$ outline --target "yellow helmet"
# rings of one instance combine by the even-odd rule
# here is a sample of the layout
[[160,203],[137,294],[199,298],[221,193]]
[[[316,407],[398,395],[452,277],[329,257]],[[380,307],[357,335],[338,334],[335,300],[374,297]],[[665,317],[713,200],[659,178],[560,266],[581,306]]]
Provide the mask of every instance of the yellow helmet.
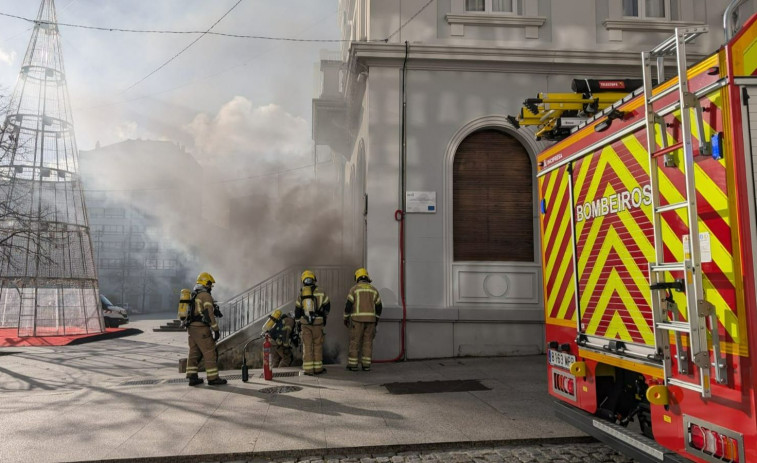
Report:
[[361,278],[365,278],[367,281],[371,281],[368,273],[366,269],[364,268],[360,268],[355,271],[354,277],[355,275],[355,281],[357,281]]
[[281,319],[282,315],[282,311],[280,309],[276,309],[269,317],[277,321]]
[[206,272],[203,272],[198,275],[197,280],[197,284],[200,284],[204,286],[210,286],[214,284],[215,284],[215,280],[212,275]]
[[[301,275],[301,281],[302,283],[307,285],[315,283],[317,281],[315,275],[312,271],[308,270],[305,270]],[[308,282],[305,281],[309,279],[309,280],[312,280]]]

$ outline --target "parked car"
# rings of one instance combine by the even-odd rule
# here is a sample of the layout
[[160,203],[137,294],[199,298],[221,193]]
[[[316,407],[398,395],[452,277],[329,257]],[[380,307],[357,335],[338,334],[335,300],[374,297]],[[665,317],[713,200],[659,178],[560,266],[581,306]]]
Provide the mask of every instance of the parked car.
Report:
[[100,299],[102,307],[105,326],[109,328],[115,328],[121,325],[128,323],[128,314],[125,308],[117,306],[109,301],[104,295],[100,294]]

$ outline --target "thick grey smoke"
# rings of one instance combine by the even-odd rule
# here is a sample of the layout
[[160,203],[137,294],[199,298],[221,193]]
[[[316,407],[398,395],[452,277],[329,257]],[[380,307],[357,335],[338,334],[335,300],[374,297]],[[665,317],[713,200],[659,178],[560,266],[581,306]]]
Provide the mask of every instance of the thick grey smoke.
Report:
[[304,119],[292,116],[276,105],[255,106],[245,98],[235,97],[215,114],[198,114],[185,128],[195,141],[186,154],[177,149],[147,153],[139,152],[144,143],[123,143],[120,149],[109,152],[106,147],[95,152],[103,155],[84,157],[91,165],[82,167],[88,189],[108,189],[126,202],[158,219],[162,234],[184,250],[196,266],[191,271],[209,271],[217,278],[219,295],[223,299],[292,265],[312,265],[335,264],[340,260],[339,206],[331,200],[336,185],[316,181],[309,124]]
[[313,150],[309,124],[304,119],[290,115],[280,107],[274,104],[256,107],[246,98],[237,96],[223,106],[215,116],[204,114],[197,115],[191,123],[186,126],[186,130],[193,136],[198,156],[209,164],[239,172],[239,168],[247,169],[260,166],[281,165],[299,166],[312,161]]

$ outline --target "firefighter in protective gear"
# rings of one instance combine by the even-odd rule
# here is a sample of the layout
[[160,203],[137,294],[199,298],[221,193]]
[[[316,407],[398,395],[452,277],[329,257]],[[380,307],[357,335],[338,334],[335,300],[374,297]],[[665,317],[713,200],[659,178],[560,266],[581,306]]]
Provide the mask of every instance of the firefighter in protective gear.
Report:
[[303,370],[306,375],[320,374],[327,372],[323,367],[323,354],[324,328],[330,308],[330,302],[327,296],[316,284],[316,278],[313,272],[306,269],[301,275],[302,287],[295,303],[295,321],[300,324],[303,349]]
[[186,373],[190,387],[203,383],[202,379],[198,377],[198,364],[200,357],[204,359],[206,373],[209,385],[222,385],[228,382],[224,379],[220,378],[218,374],[216,344],[221,335],[216,319],[214,302],[211,292],[215,279],[208,272],[202,272],[197,278],[197,282],[192,291],[191,313],[187,317],[187,324],[189,351],[187,362]]
[[347,370],[358,371],[358,362],[364,371],[369,371],[371,366],[373,340],[376,333],[376,326],[382,311],[382,304],[379,293],[372,284],[366,268],[359,268],[355,273],[356,284],[351,288],[348,294],[344,314],[344,322],[350,332]]
[[286,367],[290,366],[293,360],[292,343],[292,332],[295,326],[295,320],[286,314],[283,314],[281,310],[277,309],[269,316],[269,320],[263,325],[263,335],[267,334],[274,344],[271,357],[271,367]]

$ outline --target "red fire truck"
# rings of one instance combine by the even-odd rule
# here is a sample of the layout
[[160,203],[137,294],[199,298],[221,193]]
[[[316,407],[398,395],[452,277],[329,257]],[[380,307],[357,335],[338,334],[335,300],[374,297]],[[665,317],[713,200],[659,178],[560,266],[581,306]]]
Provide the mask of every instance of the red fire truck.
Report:
[[[703,27],[679,28],[670,39],[642,55],[643,86],[592,117],[538,156],[538,179],[550,394],[556,398],[558,416],[641,461],[757,462],[757,214],[757,16],[750,18],[737,34],[717,52],[688,68],[685,45],[707,30]],[[665,80],[665,58],[677,65],[677,76]]]

